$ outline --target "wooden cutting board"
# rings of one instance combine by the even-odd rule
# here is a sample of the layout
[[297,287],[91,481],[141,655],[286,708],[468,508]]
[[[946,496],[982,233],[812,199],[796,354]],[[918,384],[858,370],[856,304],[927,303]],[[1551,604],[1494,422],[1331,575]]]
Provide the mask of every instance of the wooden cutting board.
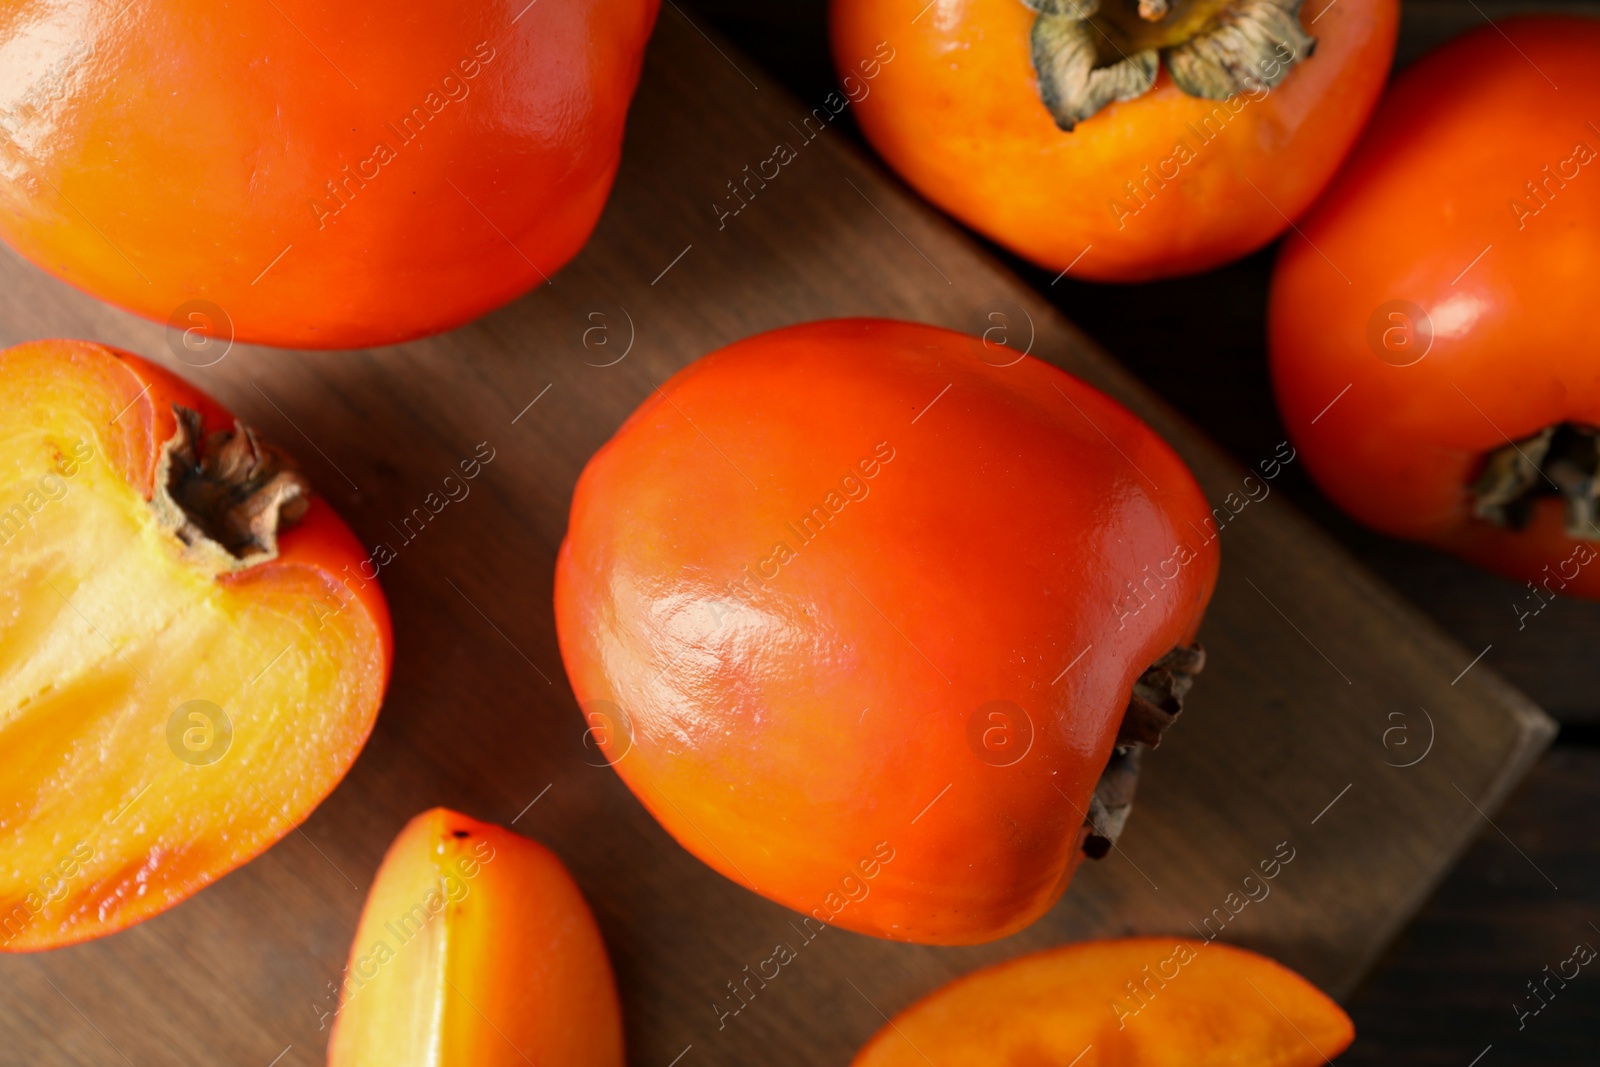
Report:
[[[0,342],[63,334],[113,343],[172,365],[293,452],[370,546],[387,541],[399,554],[380,576],[393,606],[398,650],[392,687],[374,735],[349,777],[306,823],[260,859],[158,919],[91,945],[0,961],[0,1058],[15,1063],[305,1065],[323,1062],[331,996],[382,851],[409,816],[437,803],[510,825],[558,850],[597,910],[619,976],[632,1064],[840,1064],[897,1009],[958,974],[1028,950],[1093,935],[1194,934],[1213,913],[1228,917],[1222,937],[1272,954],[1339,996],[1348,992],[1550,740],[1550,720],[1386,590],[1273,494],[1259,464],[1253,481],[944,220],[828,129],[808,140],[802,105],[667,4],[651,49],[615,194],[590,246],[551,283],[463,330],[388,350],[305,354],[237,346],[209,367],[160,327],[108,308],[0,252]],[[804,942],[787,911],[712,873],[668,839],[592,751],[559,662],[550,605],[552,571],[573,484],[585,460],[654,387],[696,356],[761,329],[841,314],[896,316],[972,330],[1004,325],[1008,338],[1128,403],[1181,451],[1218,507],[1227,508],[1221,583],[1202,635],[1212,660],[1182,720],[1147,765],[1139,802],[1119,850],[1082,871],[1053,913],[1025,932],[989,946],[949,949],[891,944],[833,929]],[[406,542],[397,526],[482,441],[495,455],[470,492]],[[729,990],[783,941],[797,954],[737,1015],[718,1018]],[[737,213],[728,189],[782,144],[795,154]],[[1265,898],[1232,915],[1257,864],[1293,851]]]

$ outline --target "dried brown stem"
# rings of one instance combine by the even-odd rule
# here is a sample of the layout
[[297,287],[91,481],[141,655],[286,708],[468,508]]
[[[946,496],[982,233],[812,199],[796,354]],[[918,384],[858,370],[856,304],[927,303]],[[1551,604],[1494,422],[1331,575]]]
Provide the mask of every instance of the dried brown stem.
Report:
[[1136,682],[1120,726],[1113,752],[1092,796],[1087,822],[1090,832],[1083,845],[1084,852],[1094,860],[1106,856],[1122,832],[1132,807],[1143,750],[1157,748],[1164,733],[1176,720],[1195,677],[1205,666],[1204,648],[1197,644],[1175,647],[1150,666]]
[[261,441],[252,429],[237,421],[233,429],[215,432],[201,439],[201,417],[194,411],[174,404],[177,429],[163,447],[152,504],[164,524],[196,556],[210,560],[221,570],[236,570],[277,557],[279,533],[296,523],[310,506],[310,484],[284,452]]
[[1516,531],[1524,528],[1531,518],[1536,500],[1558,496],[1564,504],[1566,533],[1571,537],[1600,542],[1600,429],[1565,421],[1488,453],[1482,471],[1470,487],[1475,515],[1490,522]]

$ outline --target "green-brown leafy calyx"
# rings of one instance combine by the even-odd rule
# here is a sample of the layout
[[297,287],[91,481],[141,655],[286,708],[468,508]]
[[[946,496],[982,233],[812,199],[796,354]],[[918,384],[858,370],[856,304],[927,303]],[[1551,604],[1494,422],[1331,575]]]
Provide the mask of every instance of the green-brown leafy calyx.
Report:
[[1191,96],[1221,101],[1239,93],[1254,93],[1277,86],[1297,64],[1311,55],[1316,43],[1299,24],[1300,0],[1021,0],[1038,13],[1031,34],[1031,50],[1041,98],[1061,129],[1069,130],[1110,103],[1136,98],[1151,89],[1163,60],[1176,85]]
[[1560,497],[1564,507],[1565,532],[1572,538],[1600,542],[1600,428],[1565,421],[1495,450],[1487,455],[1483,469],[1469,489],[1475,515],[1492,523],[1518,531],[1530,521],[1536,501],[1542,497]]

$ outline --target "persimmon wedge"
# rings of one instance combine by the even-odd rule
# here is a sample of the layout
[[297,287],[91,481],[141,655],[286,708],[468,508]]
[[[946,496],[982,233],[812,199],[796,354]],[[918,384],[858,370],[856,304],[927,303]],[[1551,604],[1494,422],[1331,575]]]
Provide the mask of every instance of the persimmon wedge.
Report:
[[439,807],[413,818],[390,847],[365,905],[341,988],[341,1002],[330,1043],[329,1067],[525,1067],[530,1064],[570,1067],[620,1067],[624,1063],[620,1010],[608,959],[599,931],[577,885],[551,850],[510,831]]
[[1151,937],[1082,942],[1014,959],[967,976],[940,989],[899,1014],[858,1053],[853,1067],[925,1067],[925,1051],[951,1066],[1072,1064],[1076,1067],[1234,1067],[1316,1067],[1330,1062],[1354,1040],[1353,1025],[1340,1007],[1304,978],[1264,956],[1216,942]]
[[345,774],[371,730],[387,680],[392,648],[388,613],[378,585],[360,575],[364,549],[285,457],[184,381],[132,355],[82,341],[41,341],[0,351],[0,949],[42,950],[111,933],[155,915],[257,855],[301,822]]

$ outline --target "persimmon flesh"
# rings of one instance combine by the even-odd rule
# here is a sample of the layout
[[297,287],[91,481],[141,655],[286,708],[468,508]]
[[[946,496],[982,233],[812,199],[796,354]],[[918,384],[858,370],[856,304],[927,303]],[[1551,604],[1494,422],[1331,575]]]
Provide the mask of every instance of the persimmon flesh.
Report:
[[539,844],[503,828],[438,807],[415,817],[391,845],[367,899],[341,987],[341,1004],[329,1045],[329,1067],[524,1067],[528,1064],[558,1064],[570,1067],[621,1067],[624,1061],[620,1009],[603,940],[578,887],[554,853]]
[[925,1067],[927,1053],[942,1063],[970,1065],[1069,1064],[1086,1067],[1321,1067],[1349,1046],[1355,1034],[1348,1016],[1328,997],[1302,977],[1264,956],[1216,942],[1149,937],[1082,942],[1021,957],[971,974],[940,989],[900,1013],[857,1054],[852,1067]]
[[[377,585],[350,575],[366,552],[322,500],[303,497],[265,517],[280,525],[241,559],[176,513],[160,479],[179,468],[172,444],[184,436],[180,409],[195,413],[199,453],[236,426],[217,404],[165,371],[125,353],[82,342],[45,340],[0,351],[0,765],[0,947],[13,952],[49,948],[114,932],[162,911],[258,854],[301,822],[342,777],[370,733],[386,683],[390,657],[390,621]],[[305,509],[291,525],[281,514]]]

